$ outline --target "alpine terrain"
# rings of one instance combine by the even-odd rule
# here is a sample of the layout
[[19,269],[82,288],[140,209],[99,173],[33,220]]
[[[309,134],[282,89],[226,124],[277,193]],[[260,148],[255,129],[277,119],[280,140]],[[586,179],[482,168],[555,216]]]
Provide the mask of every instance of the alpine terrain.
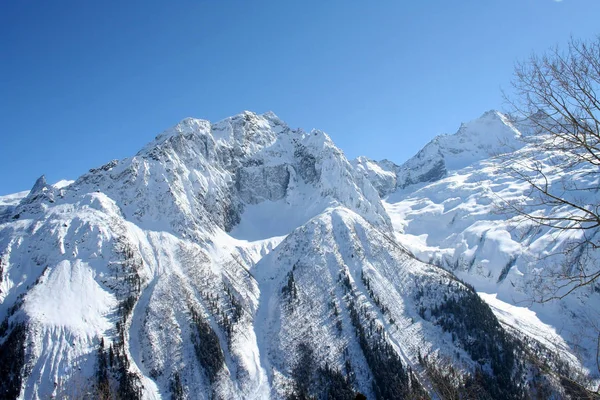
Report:
[[[360,158],[350,161],[323,131],[293,130],[271,112],[260,115],[248,111],[216,123],[189,118],[156,137],[133,157],[109,162],[72,181],[49,184],[42,175],[29,191],[0,197],[0,398],[11,399],[497,399],[592,398],[599,382],[597,357],[600,285],[590,285],[573,295],[541,304],[530,301],[540,289],[539,277],[565,264],[562,249],[578,237],[527,223],[501,206],[508,201],[527,199],[528,186],[507,172],[505,155],[534,152],[522,139],[528,135],[527,123],[513,123],[500,112],[492,111],[461,127],[456,134],[438,136],[404,164]],[[550,152],[534,154],[552,180],[596,180],[587,170],[561,171],[552,167]],[[580,256],[597,263],[599,258],[591,251]],[[595,193],[589,204],[598,204]]]

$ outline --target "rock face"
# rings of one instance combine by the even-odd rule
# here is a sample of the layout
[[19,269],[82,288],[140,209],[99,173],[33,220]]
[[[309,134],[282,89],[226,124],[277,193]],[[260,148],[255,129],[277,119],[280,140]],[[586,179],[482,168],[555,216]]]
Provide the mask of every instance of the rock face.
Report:
[[394,191],[398,186],[398,179],[397,174],[400,167],[388,160],[377,161],[371,160],[363,156],[361,156],[351,161],[356,170],[367,178],[382,197]]
[[[278,399],[307,397],[353,399],[361,392],[369,398],[428,397],[452,387],[458,397],[476,393],[493,398],[518,398],[535,393],[563,396],[559,374],[543,372],[535,359],[539,354],[552,369],[566,374],[562,358],[550,359],[551,351],[522,341],[506,329],[471,287],[444,268],[416,259],[396,237],[397,217],[379,197],[409,186],[406,168],[361,158],[352,165],[324,132],[292,130],[272,113],[260,115],[247,112],[216,123],[189,118],[163,133],[134,156],[93,169],[70,184],[49,185],[41,177],[30,193],[0,199],[0,376],[10,376],[0,382],[0,392],[4,398],[169,398]],[[460,157],[449,139],[438,139],[424,154],[410,179],[412,183],[443,178]],[[458,132],[471,149],[465,153],[478,158],[486,147],[475,144],[475,125]],[[504,134],[514,132],[500,114],[484,117]]]

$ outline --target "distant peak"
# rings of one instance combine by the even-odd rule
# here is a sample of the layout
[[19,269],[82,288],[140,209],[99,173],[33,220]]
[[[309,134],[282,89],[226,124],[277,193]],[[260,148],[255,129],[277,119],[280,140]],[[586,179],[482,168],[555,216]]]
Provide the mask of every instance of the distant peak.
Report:
[[493,117],[502,118],[504,115],[500,112],[498,110],[492,109],[483,113],[481,117],[479,118],[486,118]]
[[258,114],[252,111],[246,110],[245,110],[236,116],[239,117],[247,117],[254,118],[258,117]]
[[260,114],[249,110],[245,110],[240,113],[229,118],[226,118],[226,120],[233,120],[242,118],[246,120],[266,120],[271,122],[275,122],[277,124],[284,124],[282,120],[272,111],[268,111],[264,113]]
[[259,115],[253,111],[245,110],[237,114],[227,118],[224,119],[227,120],[240,120],[238,119],[251,120],[258,119]]
[[190,125],[195,124],[198,120],[198,119],[191,117],[187,117],[183,119],[177,124],[180,125]]
[[249,121],[258,121],[262,120],[271,122],[275,122],[277,124],[284,124],[277,116],[276,114],[271,111],[268,111],[262,114],[247,110],[241,112],[232,116],[225,118],[214,123],[214,125],[219,125],[223,123],[230,123],[236,121],[242,120]]
[[284,121],[279,118],[273,111],[268,111],[264,113],[260,116],[267,120],[276,125],[286,125]]
[[365,156],[359,156],[354,160],[359,163],[365,163],[373,161],[369,158]]
[[[504,114],[496,110],[488,110],[479,117],[466,123],[462,123],[456,134],[460,136],[465,134],[489,136],[491,134],[498,133],[493,130],[499,128],[492,128],[495,127],[502,127],[506,126],[512,130],[515,130],[508,117]],[[518,135],[518,132],[514,132],[513,135]]]
[[191,129],[196,130],[204,126],[209,126],[210,122],[206,120],[188,117],[180,121],[175,127],[175,129],[181,132],[185,132]]
[[[152,141],[141,149],[137,154],[145,154],[153,151],[173,139],[177,142],[175,146],[181,146],[185,143],[197,143],[206,149],[206,138],[211,142],[217,142],[221,145],[231,146],[236,145],[244,146],[245,151],[253,152],[265,146],[273,143],[279,135],[290,131],[288,125],[277,117],[274,112],[268,111],[262,114],[258,114],[252,111],[245,110],[237,114],[223,119],[214,123],[208,120],[189,117],[185,118],[174,126],[162,132]],[[253,144],[248,147],[249,142]]]
[[30,194],[34,194],[38,193],[42,191],[48,186],[47,183],[45,175],[42,175],[37,179],[32,188],[30,192]]
[[326,144],[333,145],[333,142],[329,136],[324,132],[318,129],[312,129],[307,135],[306,137],[308,138],[308,143],[310,143],[314,145],[317,144],[321,145],[322,144]]
[[28,204],[32,202],[36,199],[48,192],[48,190],[50,187],[47,183],[45,175],[41,175],[35,182],[32,188],[25,198],[21,199],[21,204]]
[[263,117],[269,119],[279,119],[279,118],[274,112],[269,110],[269,111],[266,112],[262,114]]

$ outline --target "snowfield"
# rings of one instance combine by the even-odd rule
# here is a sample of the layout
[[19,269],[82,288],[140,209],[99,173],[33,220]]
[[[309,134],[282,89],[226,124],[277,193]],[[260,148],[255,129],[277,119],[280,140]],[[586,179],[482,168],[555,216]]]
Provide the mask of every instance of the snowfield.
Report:
[[[549,230],[532,228],[497,210],[498,201],[524,197],[527,188],[504,173],[489,153],[528,150],[519,143],[521,132],[500,113],[490,112],[462,127],[456,135],[439,136],[403,166],[361,158],[350,162],[324,132],[293,130],[271,112],[260,115],[246,112],[216,123],[189,118],[156,137],[134,157],[110,162],[72,181],[49,185],[42,176],[29,192],[0,197],[0,371],[6,378],[0,385],[2,397],[28,399],[110,397],[156,399],[286,399],[293,395],[337,396],[351,399],[359,392],[370,398],[441,398],[439,373],[455,386],[486,391],[493,398],[508,398],[545,389],[556,399],[569,394],[560,382],[566,368],[576,374],[594,374],[593,322],[598,321],[598,292],[591,288],[565,300],[540,305],[529,302],[534,291],[531,278],[541,269],[554,267],[552,255],[543,266],[538,256],[553,254],[568,240]],[[535,361],[537,356],[553,372],[545,372]],[[587,179],[581,170],[568,179]]]
[[[524,200],[528,201],[529,187],[526,183],[517,181],[509,172],[502,157],[496,158],[490,154],[471,152],[471,162],[454,170],[449,169],[443,176],[433,182],[422,182],[389,192],[383,202],[392,221],[397,240],[419,259],[443,267],[488,295],[483,295],[502,322],[510,323],[507,314],[515,317],[513,326],[522,333],[570,355],[571,360],[578,359],[586,370],[597,376],[596,345],[600,315],[600,286],[591,285],[562,300],[541,304],[532,301],[538,296],[538,277],[544,277],[561,268],[564,261],[563,249],[573,240],[580,238],[581,232],[564,233],[557,230],[536,226],[506,209],[506,203]],[[583,182],[595,179],[590,170],[559,171],[552,166],[551,153],[536,153],[532,147],[521,145],[512,146],[514,153],[533,158],[545,166],[545,172],[552,182]],[[484,129],[468,131],[466,126],[493,126],[490,122],[463,125],[455,137],[466,134],[474,140],[478,133],[490,143],[495,134]],[[495,118],[514,131],[515,138],[522,136],[515,128],[497,114],[485,113],[481,119]],[[598,202],[596,193],[587,193],[585,201],[594,204]],[[537,212],[544,214],[561,211],[540,207]],[[497,135],[498,143],[507,143],[507,136]],[[534,329],[523,321],[522,315],[527,315]],[[535,314],[522,314],[523,306]],[[591,265],[598,260],[598,255],[592,254]],[[439,156],[445,160],[445,153],[441,152]],[[442,136],[447,140],[453,136]],[[451,151],[450,159],[456,155]]]

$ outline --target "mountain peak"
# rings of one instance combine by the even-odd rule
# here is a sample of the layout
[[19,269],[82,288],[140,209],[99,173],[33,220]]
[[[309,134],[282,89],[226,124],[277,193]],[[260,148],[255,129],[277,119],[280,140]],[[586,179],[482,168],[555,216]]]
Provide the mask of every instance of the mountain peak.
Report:
[[413,183],[434,181],[446,175],[448,171],[454,171],[468,166],[477,161],[513,150],[523,146],[520,140],[521,134],[509,120],[507,116],[494,109],[486,112],[476,119],[462,124],[456,133],[452,135],[439,135],[430,142],[412,158],[399,167],[400,172],[398,182],[399,186],[404,187]]
[[376,162],[360,157],[354,163],[368,178],[383,196],[392,192],[398,187],[403,188],[417,183],[432,182],[440,179],[447,175],[449,171],[455,171],[468,166],[480,160],[520,148],[525,144],[521,140],[522,134],[512,123],[506,115],[496,110],[489,110],[476,119],[461,124],[456,133],[438,135],[425,146],[414,156],[399,166],[387,160]]
[[33,186],[30,192],[31,195],[36,194],[42,191],[48,186],[47,183],[45,175],[41,175],[36,181]]
[[194,146],[199,145],[204,148],[203,153],[205,153],[218,144],[238,148],[243,148],[245,153],[253,153],[268,145],[272,144],[280,133],[289,131],[288,126],[270,111],[261,115],[250,111],[245,111],[212,124],[207,120],[189,117],[185,118],[172,127],[167,129],[158,135],[137,154],[139,155],[152,153],[171,140],[173,146],[180,150],[184,150],[189,146],[184,143]]
[[180,135],[187,136],[200,133],[205,133],[210,132],[210,121],[189,117],[188,116],[172,127],[167,129],[156,136],[154,140],[147,144],[140,152],[148,151],[162,144],[171,138]]
[[237,114],[226,118],[216,123],[217,124],[224,121],[240,120],[244,120],[248,122],[256,122],[265,121],[276,122],[280,124],[286,124],[272,111],[268,111],[264,113],[260,114],[253,111],[245,110]]
[[228,232],[240,223],[242,214],[247,210],[260,209],[259,204],[265,202],[271,207],[281,206],[284,214],[294,213],[301,216],[294,220],[306,220],[330,205],[339,204],[358,211],[370,222],[384,230],[389,230],[391,226],[378,196],[369,181],[358,175],[328,135],[318,129],[310,131],[292,130],[272,112],[261,114],[246,111],[215,123],[188,117],[158,136],[133,157],[94,169],[77,181],[80,190],[100,190],[116,200],[126,216],[133,218],[140,227],[153,229],[157,226],[188,235],[203,235],[204,227],[217,226]]
[[496,145],[500,140],[503,144],[507,140],[513,141],[513,139],[520,137],[521,133],[515,128],[506,115],[496,110],[489,110],[477,118],[466,123],[462,123],[458,131],[453,135],[441,135],[447,137],[457,137],[466,136],[477,137],[480,143],[486,143],[491,146]]
[[482,114],[480,118],[499,118],[501,119],[505,117],[505,115],[499,111],[494,109],[490,109]]

